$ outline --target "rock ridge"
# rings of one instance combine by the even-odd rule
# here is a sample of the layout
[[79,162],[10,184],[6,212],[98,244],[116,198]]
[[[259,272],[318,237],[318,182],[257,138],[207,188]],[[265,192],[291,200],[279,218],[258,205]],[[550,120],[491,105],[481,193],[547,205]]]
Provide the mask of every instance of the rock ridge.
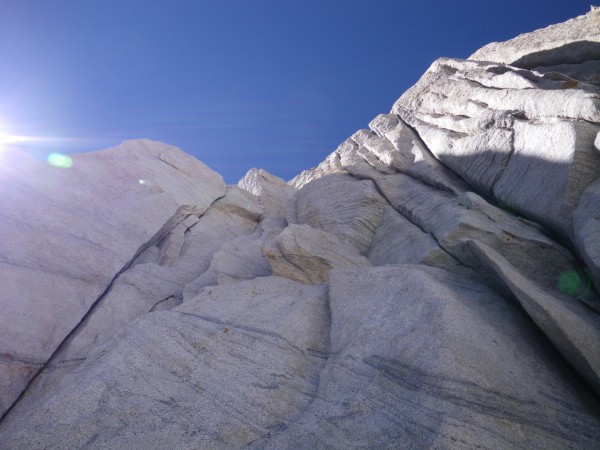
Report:
[[235,185],[226,186],[219,175],[172,145],[146,140],[129,140],[112,149],[74,156],[72,169],[44,166],[15,151],[0,168],[0,187],[8,201],[0,205],[0,260],[0,301],[6,313],[0,317],[0,449],[239,448],[597,448],[600,441],[600,269],[600,9],[594,7],[587,15],[481,48],[467,59],[441,58],[391,108],[345,141],[320,164],[287,181],[254,167]]

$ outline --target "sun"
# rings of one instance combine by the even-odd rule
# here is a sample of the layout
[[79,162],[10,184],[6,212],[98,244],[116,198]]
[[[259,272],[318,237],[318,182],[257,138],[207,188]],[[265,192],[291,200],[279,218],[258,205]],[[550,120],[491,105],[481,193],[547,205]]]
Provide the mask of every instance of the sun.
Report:
[[9,144],[13,142],[13,138],[12,136],[1,131],[0,132],[0,146],[5,146],[3,145]]
[[22,136],[11,134],[8,130],[4,123],[0,122],[0,149],[5,149],[11,145],[24,142],[34,141],[36,139],[26,136]]
[[19,141],[19,137],[13,135],[8,132],[6,126],[5,128],[4,124],[0,123],[0,147],[4,147]]
[[10,142],[10,135],[7,133],[0,127],[0,146]]

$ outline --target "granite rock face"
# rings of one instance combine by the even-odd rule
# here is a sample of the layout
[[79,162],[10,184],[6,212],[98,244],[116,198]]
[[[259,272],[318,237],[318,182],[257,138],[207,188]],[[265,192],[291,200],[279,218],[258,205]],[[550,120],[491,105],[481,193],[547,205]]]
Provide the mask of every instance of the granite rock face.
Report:
[[574,392],[571,384],[564,382],[554,356],[545,347],[544,338],[513,305],[486,286],[442,270],[423,266],[400,265],[392,267],[382,267],[336,271],[331,276],[329,286],[329,302],[331,310],[331,355],[322,371],[316,398],[288,428],[260,443],[256,448],[461,448],[543,448],[596,446],[599,435],[597,418]]
[[72,168],[51,168],[14,151],[0,166],[0,184],[5,202],[0,205],[0,306],[0,449],[327,448],[597,448],[600,441],[600,298],[600,9],[594,8],[585,16],[482,48],[466,60],[443,58],[433,63],[420,80],[397,100],[389,114],[382,114],[346,140],[318,166],[287,182],[262,170],[251,169],[236,186],[225,186],[220,176],[174,147],[146,140],[128,141],[113,149],[74,156]]
[[529,69],[536,69],[548,67],[573,65],[597,62],[600,48],[600,8],[592,6],[591,10],[588,14],[574,18],[564,23],[549,26],[531,33],[526,33],[508,41],[499,43],[495,42],[484,46],[468,58],[472,60],[497,62]]
[[213,202],[225,194],[225,186],[221,177],[203,164],[174,147],[145,140],[125,142],[114,149],[74,156],[72,168],[64,169],[44,165],[16,152],[8,153],[0,168],[0,190],[3,200],[0,205],[0,231],[3,237],[0,243],[0,295],[3,313],[0,318],[0,411],[4,412],[65,339],[83,319],[89,310],[106,292],[120,273],[128,268],[136,257],[163,237],[167,230],[181,226],[191,217],[203,215]]

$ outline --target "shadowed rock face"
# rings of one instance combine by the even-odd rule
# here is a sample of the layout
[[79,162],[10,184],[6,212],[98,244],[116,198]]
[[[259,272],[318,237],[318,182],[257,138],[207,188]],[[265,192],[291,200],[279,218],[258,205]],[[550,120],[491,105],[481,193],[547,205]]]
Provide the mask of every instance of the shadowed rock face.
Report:
[[584,16],[483,48],[466,60],[440,58],[393,106],[392,112],[375,117],[368,130],[357,130],[315,169],[306,170],[289,182],[254,168],[235,186],[224,186],[221,177],[177,148],[148,140],[128,141],[113,149],[75,156],[71,168],[49,167],[10,152],[0,167],[0,233],[0,414],[0,449],[87,448],[224,448],[596,448],[600,439],[600,154],[599,9]]

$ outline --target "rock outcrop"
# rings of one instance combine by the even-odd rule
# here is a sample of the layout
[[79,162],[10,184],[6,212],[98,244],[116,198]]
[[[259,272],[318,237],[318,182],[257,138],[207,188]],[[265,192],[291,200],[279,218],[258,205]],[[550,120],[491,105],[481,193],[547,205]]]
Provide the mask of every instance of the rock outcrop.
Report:
[[600,8],[583,16],[480,49],[467,60],[441,58],[395,103],[390,114],[382,114],[345,141],[316,168],[304,171],[288,183],[262,170],[253,169],[235,186],[226,186],[219,175],[175,147],[145,140],[128,141],[113,149],[74,156],[72,168],[49,167],[13,151],[0,164],[0,232],[0,306],[0,449],[85,448],[270,448],[598,448],[600,441],[600,32]]
[[174,147],[146,140],[128,141],[113,149],[74,156],[72,168],[64,169],[48,166],[17,152],[5,152],[0,169],[2,201],[0,205],[0,231],[3,238],[0,242],[0,296],[3,312],[0,318],[0,411],[4,412],[17,398],[35,374],[41,369],[86,316],[89,310],[106,296],[120,274],[127,270],[138,256],[158,242],[170,229],[181,228],[193,218],[203,215],[210,205],[225,194],[225,186],[221,177],[203,164]]

